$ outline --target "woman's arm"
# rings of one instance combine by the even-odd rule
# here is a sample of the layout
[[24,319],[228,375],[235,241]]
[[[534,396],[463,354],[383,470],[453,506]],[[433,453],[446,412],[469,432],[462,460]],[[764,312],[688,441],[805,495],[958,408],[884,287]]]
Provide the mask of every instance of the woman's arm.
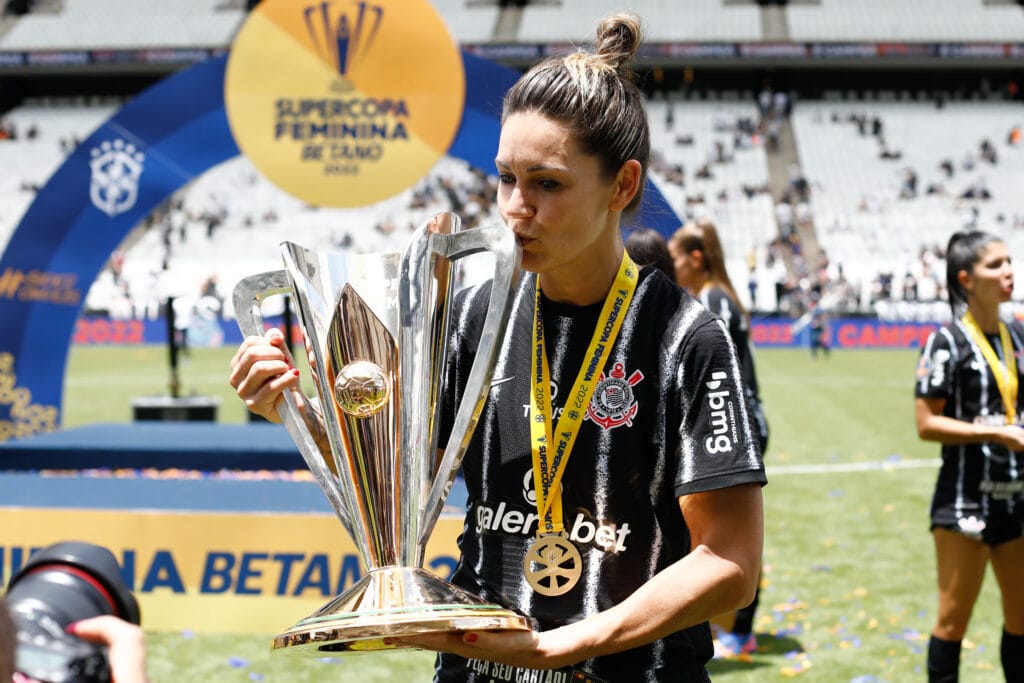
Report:
[[647,644],[677,631],[703,622],[717,615],[743,607],[753,599],[759,575],[763,542],[763,513],[761,488],[758,483],[739,486],[680,497],[680,505],[693,539],[691,552],[656,575],[620,604],[584,620],[545,632],[472,632],[461,635],[441,635],[415,638],[405,642],[427,648],[451,652],[466,657],[537,669],[558,668],[592,658],[611,654]]
[[692,544],[691,552],[653,577],[623,602],[583,622],[564,627],[574,637],[573,630],[581,630],[585,642],[592,650],[580,658],[568,640],[570,659],[576,661],[629,649],[660,639],[672,633],[701,623],[715,616],[744,607],[753,599],[759,578],[763,545],[763,514],[761,486],[757,483],[689,495],[679,498],[680,508],[691,532]]
[[987,442],[998,442],[1012,451],[1024,451],[1024,429],[1017,425],[997,425],[967,422],[943,415],[946,399],[920,397],[915,400],[915,413],[918,435],[922,440],[935,441],[949,445],[954,445]]

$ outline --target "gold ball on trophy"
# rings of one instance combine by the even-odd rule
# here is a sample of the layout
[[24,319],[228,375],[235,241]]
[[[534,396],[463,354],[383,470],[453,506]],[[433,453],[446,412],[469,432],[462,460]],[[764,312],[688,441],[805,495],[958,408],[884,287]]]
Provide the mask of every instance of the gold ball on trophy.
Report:
[[359,418],[368,417],[376,413],[384,407],[390,395],[390,383],[383,369],[374,363],[367,361],[356,361],[346,365],[339,371],[334,384],[334,392],[339,408],[347,414]]

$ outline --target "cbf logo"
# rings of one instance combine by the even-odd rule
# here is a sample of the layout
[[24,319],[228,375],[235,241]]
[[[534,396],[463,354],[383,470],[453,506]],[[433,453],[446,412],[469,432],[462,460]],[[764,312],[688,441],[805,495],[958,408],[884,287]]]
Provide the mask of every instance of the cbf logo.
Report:
[[336,71],[342,78],[342,82],[347,84],[346,77],[371,48],[376,36],[384,15],[383,6],[360,2],[348,6],[348,11],[341,9],[333,2],[321,2],[313,5],[305,6],[303,14],[307,31],[313,43],[325,58],[333,64]]
[[639,370],[633,372],[627,380],[623,363],[616,363],[608,376],[601,375],[592,399],[587,408],[587,418],[599,425],[607,431],[622,425],[632,426],[632,421],[638,411],[638,404],[635,399],[632,388],[645,377]]
[[135,205],[138,195],[139,180],[144,168],[145,155],[133,145],[121,139],[106,141],[91,151],[90,199],[94,206],[112,218],[117,215],[129,210]]

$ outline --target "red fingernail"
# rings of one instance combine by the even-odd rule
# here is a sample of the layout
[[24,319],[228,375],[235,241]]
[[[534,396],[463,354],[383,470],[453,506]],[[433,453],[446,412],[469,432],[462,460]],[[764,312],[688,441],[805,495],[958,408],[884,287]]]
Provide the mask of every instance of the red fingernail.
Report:
[[470,632],[465,635],[465,641],[468,643],[475,643],[478,638],[478,634]]
[[76,628],[76,623],[69,623],[65,628],[66,633],[71,634],[75,634]]
[[298,369],[292,369],[291,372],[295,377],[299,376],[300,372]]

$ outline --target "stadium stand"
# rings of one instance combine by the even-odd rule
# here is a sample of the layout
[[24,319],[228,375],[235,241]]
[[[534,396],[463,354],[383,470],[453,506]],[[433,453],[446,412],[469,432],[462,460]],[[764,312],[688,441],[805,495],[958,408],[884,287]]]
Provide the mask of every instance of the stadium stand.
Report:
[[98,48],[105,49],[227,46],[245,15],[244,6],[222,0],[177,0],[170,2],[155,0],[105,0],[101,3],[88,0],[63,0],[59,12],[34,11],[19,17],[0,38],[0,50],[41,50]]
[[1019,41],[1024,34],[1024,14],[1018,6],[986,3],[982,0],[862,0],[853,3],[846,0],[821,0],[813,4],[791,4],[786,8],[789,36],[794,41],[986,41]]
[[35,189],[43,185],[77,144],[118,109],[116,104],[74,104],[68,98],[49,105],[34,103],[23,106],[4,114],[0,118],[4,127],[14,132],[14,139],[0,140],[0,168],[5,169],[0,175],[0,252],[7,242],[22,215],[34,199]]
[[[1019,202],[1019,187],[1024,174],[1024,151],[1010,142],[1011,132],[1024,124],[1024,113],[1018,103],[951,103],[939,108],[927,102],[807,102],[794,109],[793,120],[802,168],[812,184],[811,203],[820,244],[831,254],[841,255],[846,277],[857,284],[864,306],[881,295],[876,290],[879,273],[886,273],[902,282],[908,272],[918,281],[919,297],[929,299],[938,293],[935,280],[944,280],[944,271],[922,273],[922,253],[939,249],[954,230],[975,226],[1002,235],[1014,252],[1024,247],[1024,211]],[[888,298],[904,299],[903,287],[893,287]],[[986,140],[991,151],[983,155]]]
[[[703,41],[726,40],[758,41],[762,39],[760,9],[754,4],[725,5],[719,0],[688,0],[683,8],[674,0],[643,0],[629,5],[647,20],[647,40],[654,42],[686,40]],[[592,0],[586,3],[568,2],[530,6],[524,9],[518,39],[524,42],[557,43],[570,42],[579,43],[592,38],[594,18],[622,8],[623,3],[613,0]]]
[[[861,311],[940,296],[942,244],[954,229],[972,225],[1002,234],[1015,251],[1024,246],[1024,212],[1014,194],[1024,181],[1019,88],[1004,58],[1019,55],[1024,34],[1024,11],[1018,4],[988,0],[817,0],[776,4],[739,0],[691,0],[682,10],[676,0],[635,0],[630,5],[647,20],[647,40],[653,44],[726,46],[730,68],[694,71],[678,53],[668,50],[644,56],[655,159],[650,176],[684,219],[706,217],[715,221],[724,240],[730,273],[747,306],[751,266],[759,310],[793,305],[784,291],[798,290],[804,298],[819,285],[843,283],[840,305]],[[135,230],[89,293],[87,308],[127,316],[155,316],[160,298],[173,287],[196,294],[217,280],[225,293],[239,276],[278,266],[276,243],[284,225],[289,238],[318,248],[344,245],[366,250],[399,248],[409,228],[434,211],[454,207],[470,223],[499,220],[493,208],[493,179],[452,159],[443,160],[419,186],[378,205],[344,213],[305,205],[272,186],[245,159],[235,159],[204,174]],[[107,0],[100,10],[88,0],[44,0],[25,15],[5,16],[0,24],[0,51],[228,48],[248,8],[242,0]],[[74,145],[114,111],[120,102],[94,97],[43,95],[0,115],[0,139],[8,127],[17,137],[0,141],[0,198],[0,248],[4,245],[33,196]],[[521,3],[492,0],[434,0],[454,35],[463,45],[544,46],[560,50],[590,37],[595,18],[622,5],[611,0],[584,3],[550,0]],[[861,63],[835,72],[817,62],[803,71],[798,86],[786,85],[800,67],[753,59],[738,65],[746,47],[763,47],[768,40],[787,46],[901,42],[917,55],[934,41],[931,64],[914,63],[922,77],[891,74],[910,67]],[[997,69],[943,70],[945,50],[973,41]],[[795,97],[791,117],[766,118],[765,113],[791,88]],[[814,88],[817,101],[799,90],[809,82]],[[795,182],[807,187],[806,196],[791,193]]]
[[[0,39],[0,50],[153,47],[226,47],[246,14],[246,4],[240,0],[179,0],[171,4],[157,0],[108,0],[99,5],[89,0],[49,0],[27,14],[7,16],[10,25]],[[789,2],[782,10],[784,39],[795,41],[1019,41],[1024,32],[1024,14],[1016,3],[980,0],[816,0],[812,2]],[[550,0],[519,5],[481,0],[434,0],[460,43],[480,43],[498,39],[509,42],[572,43],[590,39],[594,18],[624,6],[616,0],[595,0],[585,3]],[[688,0],[684,7],[674,0],[635,0],[627,5],[647,19],[647,39],[652,42],[758,41],[776,38],[765,29],[777,7],[739,0]]]
[[434,5],[445,19],[451,32],[460,42],[473,43],[484,43],[493,39],[500,11],[497,5],[469,5],[463,0],[437,0]]
[[[365,251],[400,250],[410,229],[434,212],[455,207],[470,224],[501,221],[492,204],[493,182],[454,159],[443,159],[417,187],[373,206],[341,211],[308,206],[273,186],[242,156],[205,172],[135,233],[118,256],[117,277],[105,270],[87,297],[87,310],[109,312],[118,317],[154,317],[167,294],[196,294],[212,275],[221,283],[231,283],[248,274],[278,267],[279,226],[287,226],[288,239],[316,248],[347,246]],[[767,191],[766,154],[759,135],[741,132],[753,126],[757,116],[755,105],[741,102],[669,102],[659,99],[649,102],[653,143],[663,154],[651,177],[678,212],[688,218],[711,218],[721,227],[731,275],[739,283],[746,283],[751,258],[760,266],[759,290],[767,297],[777,274],[765,269],[766,246],[775,234],[772,201]],[[115,110],[110,106],[56,106],[30,105],[11,111],[6,118],[22,130],[34,125],[41,131],[34,140],[21,138],[0,144],[0,162],[8,161],[20,171],[5,181],[0,217],[1,246],[32,199],[31,186],[43,183],[63,159],[62,146],[83,138]],[[132,294],[130,302],[123,301],[125,288]],[[252,239],[261,232],[271,235],[266,239]],[[25,187],[15,186],[15,178],[24,179]]]
[[[657,152],[651,175],[669,202],[684,219],[711,219],[719,228],[724,250],[728,257],[727,268],[746,305],[750,304],[747,287],[751,262],[756,265],[757,288],[765,298],[773,290],[775,274],[766,265],[767,246],[776,235],[773,204],[769,190],[768,166],[763,136],[758,130],[759,115],[754,102],[706,101],[677,101],[655,98],[648,101],[648,116],[651,127],[652,146]],[[774,300],[760,299],[758,304],[774,308]]]
[[[220,283],[219,295],[227,294],[235,282],[250,274],[280,268],[279,242],[285,238],[313,249],[348,248],[363,252],[399,251],[405,247],[410,231],[435,212],[454,208],[468,226],[500,223],[490,200],[495,191],[485,178],[460,161],[443,158],[419,185],[383,202],[355,209],[339,210],[309,206],[273,186],[242,156],[210,170],[180,192],[128,241],[132,243],[118,254],[116,282],[109,269],[96,283],[88,296],[87,309],[106,312],[116,317],[156,317],[161,302],[169,296],[199,298],[214,284]],[[230,301],[215,295],[218,310],[231,317]]]

